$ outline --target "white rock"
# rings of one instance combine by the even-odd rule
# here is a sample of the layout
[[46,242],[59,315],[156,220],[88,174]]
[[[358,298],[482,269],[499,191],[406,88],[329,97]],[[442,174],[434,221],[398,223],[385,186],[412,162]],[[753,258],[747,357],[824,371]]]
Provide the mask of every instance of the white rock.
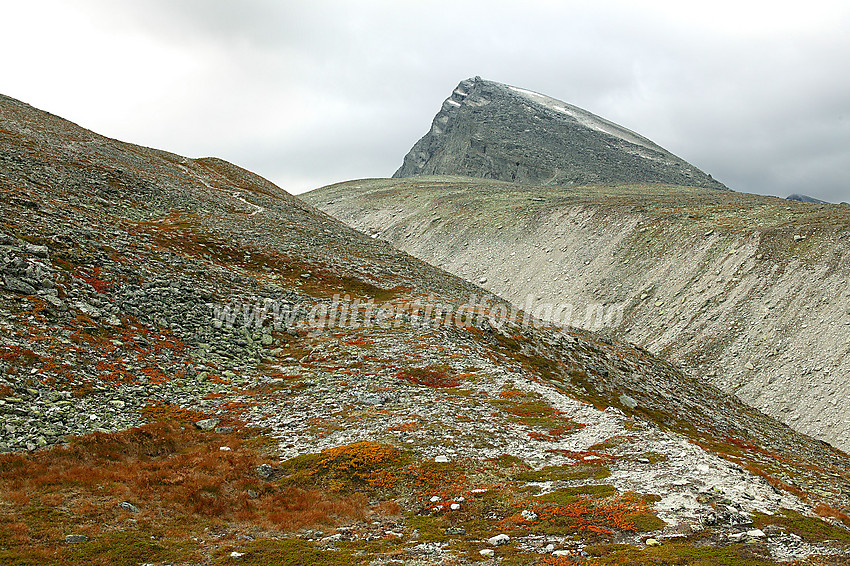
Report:
[[537,520],[538,516],[534,511],[528,510],[523,510],[521,513],[522,517],[527,521],[533,521]]
[[435,495],[430,498],[430,502],[434,503],[437,502],[441,501],[441,499],[440,497]]
[[236,559],[240,558],[245,554],[235,551],[234,551],[230,553],[230,557]]
[[226,446],[222,446],[221,448],[220,446],[220,451],[229,451],[233,450],[231,448]]
[[447,456],[443,455],[439,455],[435,458],[435,462],[440,463],[447,463],[449,460]]
[[747,531],[747,536],[752,537],[761,538],[766,537],[766,534],[760,529],[755,529]]
[[450,509],[453,510],[459,510],[461,506],[457,503],[453,503],[450,505]]
[[479,554],[483,556],[490,557],[494,556],[495,552],[491,549],[483,549],[479,551]]
[[504,534],[500,534],[492,537],[488,539],[489,543],[494,546],[499,546],[508,544],[510,541],[510,537]]
[[552,556],[559,557],[568,556],[572,554],[570,551],[566,550],[559,550],[552,552]]

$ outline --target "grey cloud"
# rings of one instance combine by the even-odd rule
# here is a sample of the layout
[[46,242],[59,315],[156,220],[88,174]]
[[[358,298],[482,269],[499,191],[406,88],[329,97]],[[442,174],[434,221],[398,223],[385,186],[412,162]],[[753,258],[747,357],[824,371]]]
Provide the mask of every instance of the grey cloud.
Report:
[[[845,71],[850,61],[850,41],[845,34],[849,10],[836,10],[832,24],[820,29],[771,27],[779,16],[795,17],[776,8],[745,25],[724,29],[722,7],[676,19],[664,3],[602,2],[485,2],[293,1],[153,0],[146,2],[87,0],[81,3],[102,26],[142,35],[184,53],[205,71],[187,77],[183,93],[162,94],[155,119],[126,119],[119,132],[132,141],[142,141],[192,155],[218,154],[283,184],[298,178],[296,190],[362,176],[388,176],[396,169],[410,146],[426,132],[435,113],[456,82],[475,74],[559,97],[639,132],[737,189],[783,196],[797,191],[832,201],[850,200],[850,79]],[[728,17],[741,17],[736,8]]]

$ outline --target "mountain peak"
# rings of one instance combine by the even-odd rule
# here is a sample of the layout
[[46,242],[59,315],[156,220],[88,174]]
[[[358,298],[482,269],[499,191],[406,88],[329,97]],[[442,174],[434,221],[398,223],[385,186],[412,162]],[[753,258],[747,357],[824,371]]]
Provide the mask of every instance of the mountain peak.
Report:
[[459,175],[541,185],[641,182],[660,183],[723,189],[728,188],[702,171],[637,133],[583,109],[540,93],[476,77],[460,81],[433,120],[430,131],[414,145],[395,174],[396,178],[423,175]]

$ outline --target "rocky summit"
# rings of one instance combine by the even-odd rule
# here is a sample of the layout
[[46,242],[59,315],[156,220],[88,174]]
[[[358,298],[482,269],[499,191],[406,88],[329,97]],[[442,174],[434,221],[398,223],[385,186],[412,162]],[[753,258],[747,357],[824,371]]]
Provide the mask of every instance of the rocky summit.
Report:
[[13,99],[0,97],[0,410],[0,564],[188,565],[347,564],[690,564],[843,564],[850,555],[850,456],[782,424],[639,347],[604,335],[545,322],[482,288],[344,225],[254,174],[217,158],[191,159],[106,138]]
[[394,176],[400,178],[424,175],[454,175],[499,180],[531,185],[577,185],[614,182],[646,182],[729,190],[722,183],[639,134],[575,106],[535,92],[476,77],[462,81],[445,101],[434,119],[430,131],[415,144]]

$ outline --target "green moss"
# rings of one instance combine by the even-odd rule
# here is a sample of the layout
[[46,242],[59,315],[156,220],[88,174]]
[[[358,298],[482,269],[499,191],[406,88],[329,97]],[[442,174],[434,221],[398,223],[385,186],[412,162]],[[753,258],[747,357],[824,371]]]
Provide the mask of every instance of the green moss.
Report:
[[[368,556],[355,556],[345,552],[329,550],[320,550],[314,547],[307,542],[295,539],[272,540],[266,539],[252,542],[237,550],[245,554],[237,560],[240,565],[247,566],[345,566],[364,563],[368,560]],[[230,557],[230,551],[225,551],[215,558],[214,564],[234,564],[235,560]]]
[[280,464],[280,469],[286,476],[281,483],[294,485],[303,483],[311,479],[320,457],[318,453],[303,454],[287,460]]
[[649,451],[651,452],[646,452],[640,457],[649,460],[653,464],[664,461],[668,459],[665,455]]
[[648,504],[653,504],[662,500],[661,496],[654,494],[643,494],[631,491],[629,491],[624,494],[624,496],[637,500],[643,501]]
[[606,451],[617,447],[626,442],[625,438],[618,436],[610,438],[603,442],[592,445],[587,450],[594,451]]
[[162,541],[152,538],[149,533],[134,531],[125,531],[106,534],[90,541],[69,547],[66,554],[79,563],[90,564],[102,564],[136,566],[143,563],[170,561],[184,561],[191,557],[187,543],[177,543],[166,540]]
[[513,476],[514,480],[529,482],[560,481],[578,481],[590,479],[600,480],[608,477],[612,474],[608,467],[599,465],[577,465],[573,466],[547,466],[539,470],[531,470],[518,473]]
[[630,550],[634,550],[637,548],[633,545],[621,544],[599,544],[597,545],[589,545],[584,548],[584,551],[592,557],[598,557],[603,556],[617,552]]
[[523,460],[515,456],[506,454],[502,454],[494,458],[489,458],[487,461],[495,464],[501,468],[507,468],[518,467],[527,469],[530,467]]
[[7,566],[24,566],[50,564],[79,564],[113,566],[137,566],[142,563],[183,562],[194,562],[200,559],[195,550],[198,546],[194,543],[177,542],[152,538],[151,533],[133,530],[109,533],[79,544],[69,545],[62,543],[44,546],[30,546],[0,549],[0,564]]
[[694,546],[682,543],[666,544],[660,546],[641,549],[628,545],[597,545],[584,549],[594,556],[592,564],[608,565],[667,566],[761,566],[775,565],[777,563],[758,553],[758,549],[750,545],[735,545],[724,547]]
[[600,498],[609,497],[617,494],[618,490],[613,485],[603,484],[595,484],[572,487],[562,488],[543,495],[536,499],[540,501],[565,505],[575,502],[581,496],[590,496],[594,498]]
[[754,524],[760,528],[765,526],[772,525],[782,528],[807,540],[813,542],[828,540],[834,540],[846,545],[850,545],[850,532],[846,529],[836,526],[814,517],[807,517],[795,511],[783,508],[779,513],[771,516],[759,513],[754,513]]
[[42,557],[22,555],[17,551],[4,550],[0,549],[0,564],[7,566],[41,566],[45,564],[45,561]]
[[410,455],[392,446],[375,442],[366,441],[327,449],[320,453],[299,455],[282,463],[281,468],[285,475],[280,481],[280,485],[297,486],[322,486],[334,491],[369,488],[391,488],[397,479],[396,472],[410,460]]
[[626,515],[625,520],[634,523],[636,532],[649,532],[663,529],[667,524],[655,515],[646,513],[635,513],[637,514]]
[[519,402],[503,399],[499,399],[490,401],[493,405],[513,415],[524,417],[544,417],[553,415],[556,411],[551,406],[541,401],[523,401]]
[[409,515],[406,520],[406,525],[411,529],[418,531],[419,539],[425,542],[439,542],[447,540],[449,538],[445,533],[445,529],[451,526],[444,516],[437,517],[420,515]]

